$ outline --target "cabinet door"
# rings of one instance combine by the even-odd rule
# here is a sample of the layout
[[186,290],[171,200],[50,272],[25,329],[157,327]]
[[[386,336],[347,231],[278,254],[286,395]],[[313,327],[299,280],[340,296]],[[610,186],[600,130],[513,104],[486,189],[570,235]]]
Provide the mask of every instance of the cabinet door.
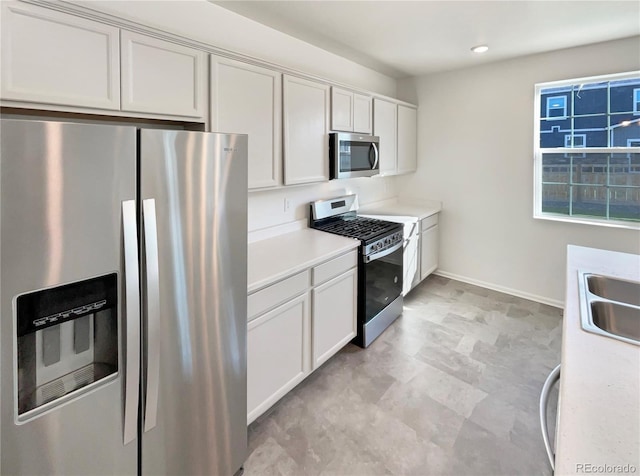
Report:
[[248,151],[248,189],[272,187],[282,184],[281,124],[282,120],[282,74],[272,70],[212,55],[211,60],[211,130],[218,132],[249,134]]
[[353,131],[366,134],[372,134],[372,99],[370,96],[354,93],[353,98],[354,96]]
[[2,99],[117,110],[120,104],[119,29],[110,26],[69,15],[21,3],[1,2],[2,24],[0,95]]
[[247,414],[248,424],[253,421],[305,378],[310,371],[310,331],[308,293],[304,294],[248,323],[247,358]]
[[357,315],[357,267],[353,269],[312,290],[312,303],[313,335],[312,339],[313,369],[318,367],[349,342],[357,333],[356,323]]
[[417,169],[417,110],[413,108],[402,105],[398,105],[398,143],[397,147],[398,161],[398,174],[415,172]]
[[122,30],[121,34],[122,76],[122,111],[153,113],[203,119],[205,110],[206,57],[203,52],[162,40]]
[[430,274],[438,267],[438,249],[439,245],[438,230],[438,225],[436,225],[422,232],[421,237],[421,279],[425,279]]
[[337,131],[354,131],[354,126],[353,122],[354,118],[354,95],[352,92],[334,87],[331,87],[331,129]]
[[330,98],[330,87],[324,84],[291,76],[284,75],[283,79],[284,129],[284,170],[285,184],[298,184],[325,181],[329,180],[328,144]]
[[374,98],[374,123],[373,125],[374,135],[379,137],[380,141],[379,152],[380,157],[379,162],[381,175],[393,175],[397,173],[397,104],[382,99]]

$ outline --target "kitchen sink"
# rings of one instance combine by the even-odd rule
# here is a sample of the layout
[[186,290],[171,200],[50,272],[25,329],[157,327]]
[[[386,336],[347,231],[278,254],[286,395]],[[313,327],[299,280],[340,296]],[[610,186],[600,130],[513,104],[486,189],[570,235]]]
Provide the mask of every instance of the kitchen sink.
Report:
[[586,331],[640,346],[640,282],[628,281],[602,275],[579,271],[579,286],[581,317],[581,326]]
[[640,283],[628,281],[597,275],[589,275],[586,277],[589,291],[598,296],[606,299],[636,306],[640,306]]
[[611,302],[599,301],[591,302],[591,314],[594,325],[606,332],[640,342],[640,308],[623,305]]

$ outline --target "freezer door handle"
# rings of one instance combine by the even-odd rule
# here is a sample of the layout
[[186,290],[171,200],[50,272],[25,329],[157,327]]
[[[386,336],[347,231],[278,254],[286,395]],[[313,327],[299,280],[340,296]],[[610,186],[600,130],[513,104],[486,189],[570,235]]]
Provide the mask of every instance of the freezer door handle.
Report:
[[160,359],[160,293],[158,244],[155,199],[145,199],[143,203],[143,215],[145,266],[145,284],[146,304],[145,308],[146,328],[146,391],[144,421],[144,431],[146,432],[156,427],[158,403]]
[[122,210],[124,253],[125,307],[126,330],[125,345],[126,358],[125,363],[125,391],[124,414],[124,445],[132,441],[137,437],[140,365],[140,308],[139,285],[138,250],[136,212],[136,204],[135,200],[122,201]]

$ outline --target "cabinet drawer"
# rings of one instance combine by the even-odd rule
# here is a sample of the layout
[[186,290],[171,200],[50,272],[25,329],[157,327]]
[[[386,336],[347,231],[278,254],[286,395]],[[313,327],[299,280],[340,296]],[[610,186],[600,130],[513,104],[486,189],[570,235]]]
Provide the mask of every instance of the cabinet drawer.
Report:
[[438,213],[435,214],[429,217],[422,219],[421,224],[421,229],[423,232],[432,227],[438,224]]
[[357,250],[354,250],[315,267],[313,269],[312,277],[314,286],[326,281],[356,266],[357,266]]
[[306,270],[261,290],[253,293],[248,296],[248,320],[251,320],[266,311],[306,291],[309,286],[309,271]]

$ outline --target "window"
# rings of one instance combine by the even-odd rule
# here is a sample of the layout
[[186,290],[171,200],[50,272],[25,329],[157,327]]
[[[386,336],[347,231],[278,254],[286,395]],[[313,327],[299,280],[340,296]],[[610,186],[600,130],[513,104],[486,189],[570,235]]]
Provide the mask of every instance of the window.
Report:
[[586,134],[566,134],[565,137],[565,147],[585,147],[586,143]]
[[534,217],[547,219],[640,228],[640,131],[640,71],[636,72],[539,84],[535,88],[535,196]]
[[561,119],[566,117],[566,96],[555,96],[553,97],[547,97],[546,117],[550,119]]

